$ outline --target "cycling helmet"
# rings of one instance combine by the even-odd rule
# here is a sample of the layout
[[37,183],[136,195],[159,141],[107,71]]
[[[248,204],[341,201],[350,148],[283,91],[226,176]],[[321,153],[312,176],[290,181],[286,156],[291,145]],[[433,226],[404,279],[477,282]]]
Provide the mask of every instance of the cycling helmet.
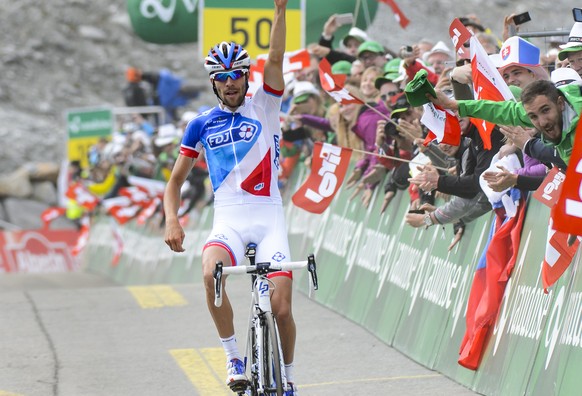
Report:
[[250,68],[251,62],[250,58],[246,50],[240,45],[233,42],[228,43],[226,42],[221,42],[210,49],[208,55],[205,59],[204,66],[207,72],[211,75],[217,72],[228,71],[234,69],[244,68],[248,70]]

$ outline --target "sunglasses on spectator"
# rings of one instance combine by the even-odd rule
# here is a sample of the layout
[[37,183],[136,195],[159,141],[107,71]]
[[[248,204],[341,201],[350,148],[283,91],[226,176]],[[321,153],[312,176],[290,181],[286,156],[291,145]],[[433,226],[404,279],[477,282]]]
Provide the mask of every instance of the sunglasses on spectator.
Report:
[[397,95],[403,91],[399,90],[397,91],[392,91],[388,92],[385,94],[380,95],[380,98],[384,101],[385,101],[389,98],[391,98]]
[[212,79],[216,81],[222,82],[226,82],[229,77],[230,79],[234,81],[239,79],[243,77],[246,73],[246,71],[244,70],[238,69],[240,70],[234,70],[227,72],[216,73],[212,75]]

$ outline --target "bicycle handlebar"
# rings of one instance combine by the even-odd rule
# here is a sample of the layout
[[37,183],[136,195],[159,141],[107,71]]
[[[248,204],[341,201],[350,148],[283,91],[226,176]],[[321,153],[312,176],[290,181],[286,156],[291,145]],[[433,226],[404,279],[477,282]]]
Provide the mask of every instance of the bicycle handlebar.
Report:
[[310,254],[307,261],[302,261],[275,263],[265,262],[252,265],[232,266],[224,267],[222,261],[217,261],[214,273],[215,295],[214,305],[219,308],[222,304],[222,276],[231,274],[236,275],[245,274],[249,274],[253,275],[260,274],[264,275],[269,273],[281,271],[289,271],[299,269],[306,267],[310,273],[313,287],[314,290],[318,290],[318,282],[316,270],[316,265],[314,255]]

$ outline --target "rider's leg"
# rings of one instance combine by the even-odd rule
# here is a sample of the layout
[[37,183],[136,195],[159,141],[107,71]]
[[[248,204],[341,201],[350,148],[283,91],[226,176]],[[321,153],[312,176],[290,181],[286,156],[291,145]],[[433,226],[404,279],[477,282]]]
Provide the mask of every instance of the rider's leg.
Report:
[[274,283],[275,289],[271,299],[272,309],[276,319],[280,335],[284,359],[285,364],[292,364],[294,357],[294,352],[296,337],[296,328],[292,313],[292,278],[283,275],[271,277],[271,279]]

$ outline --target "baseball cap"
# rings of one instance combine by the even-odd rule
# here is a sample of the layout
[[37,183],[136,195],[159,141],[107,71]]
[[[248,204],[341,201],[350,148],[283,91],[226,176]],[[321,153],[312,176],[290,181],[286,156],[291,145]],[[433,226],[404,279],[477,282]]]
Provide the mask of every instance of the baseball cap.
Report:
[[408,101],[407,98],[404,93],[400,93],[402,94],[397,95],[392,98],[391,103],[392,110],[391,117],[396,117],[396,118],[400,117],[400,115],[408,110],[412,107]]
[[385,50],[383,46],[379,43],[375,41],[364,41],[358,48],[358,56],[359,56],[364,52],[366,51],[379,54],[384,54]]
[[514,66],[520,66],[532,71],[538,79],[543,79],[548,80],[549,78],[548,74],[540,63],[540,49],[522,38],[517,36],[512,36],[506,40],[503,44],[499,54],[501,58],[497,66],[501,75],[507,67]]
[[562,61],[568,57],[569,53],[574,52],[582,51],[582,22],[575,22],[570,32],[567,44],[560,45],[561,50],[558,54],[558,58]]
[[331,70],[332,74],[340,74],[351,75],[351,71],[352,63],[346,60],[339,60],[332,65]]
[[380,77],[376,78],[375,82],[374,82],[376,89],[380,89],[381,86],[387,82],[393,82],[400,77],[401,73],[400,72],[400,68],[401,58],[394,58],[386,63],[384,67],[384,75]]
[[426,63],[427,62],[429,57],[434,54],[439,53],[445,54],[450,58],[448,59],[453,59],[453,54],[452,52],[446,44],[442,41],[438,41],[432,48],[432,49],[424,54],[423,55],[423,59]]
[[293,93],[293,103],[297,104],[304,102],[312,95],[319,96],[319,92],[315,85],[310,82],[306,81],[296,81],[294,86]]
[[411,81],[406,84],[404,91],[407,99],[411,106],[421,106],[424,104],[429,102],[429,100],[426,96],[427,93],[430,93],[433,97],[437,96],[433,86],[428,80],[427,76],[428,76],[426,69],[422,69],[417,72],[415,76]]
[[573,82],[578,82],[582,81],[582,79],[579,74],[575,70],[568,67],[562,67],[564,68],[559,68],[552,71],[551,76],[551,80],[557,88],[558,87],[569,84]]
[[356,40],[361,43],[362,43],[369,40],[368,36],[365,32],[360,29],[356,27],[352,27],[349,31],[347,35],[342,39],[342,43],[347,46],[347,41],[352,38]]

